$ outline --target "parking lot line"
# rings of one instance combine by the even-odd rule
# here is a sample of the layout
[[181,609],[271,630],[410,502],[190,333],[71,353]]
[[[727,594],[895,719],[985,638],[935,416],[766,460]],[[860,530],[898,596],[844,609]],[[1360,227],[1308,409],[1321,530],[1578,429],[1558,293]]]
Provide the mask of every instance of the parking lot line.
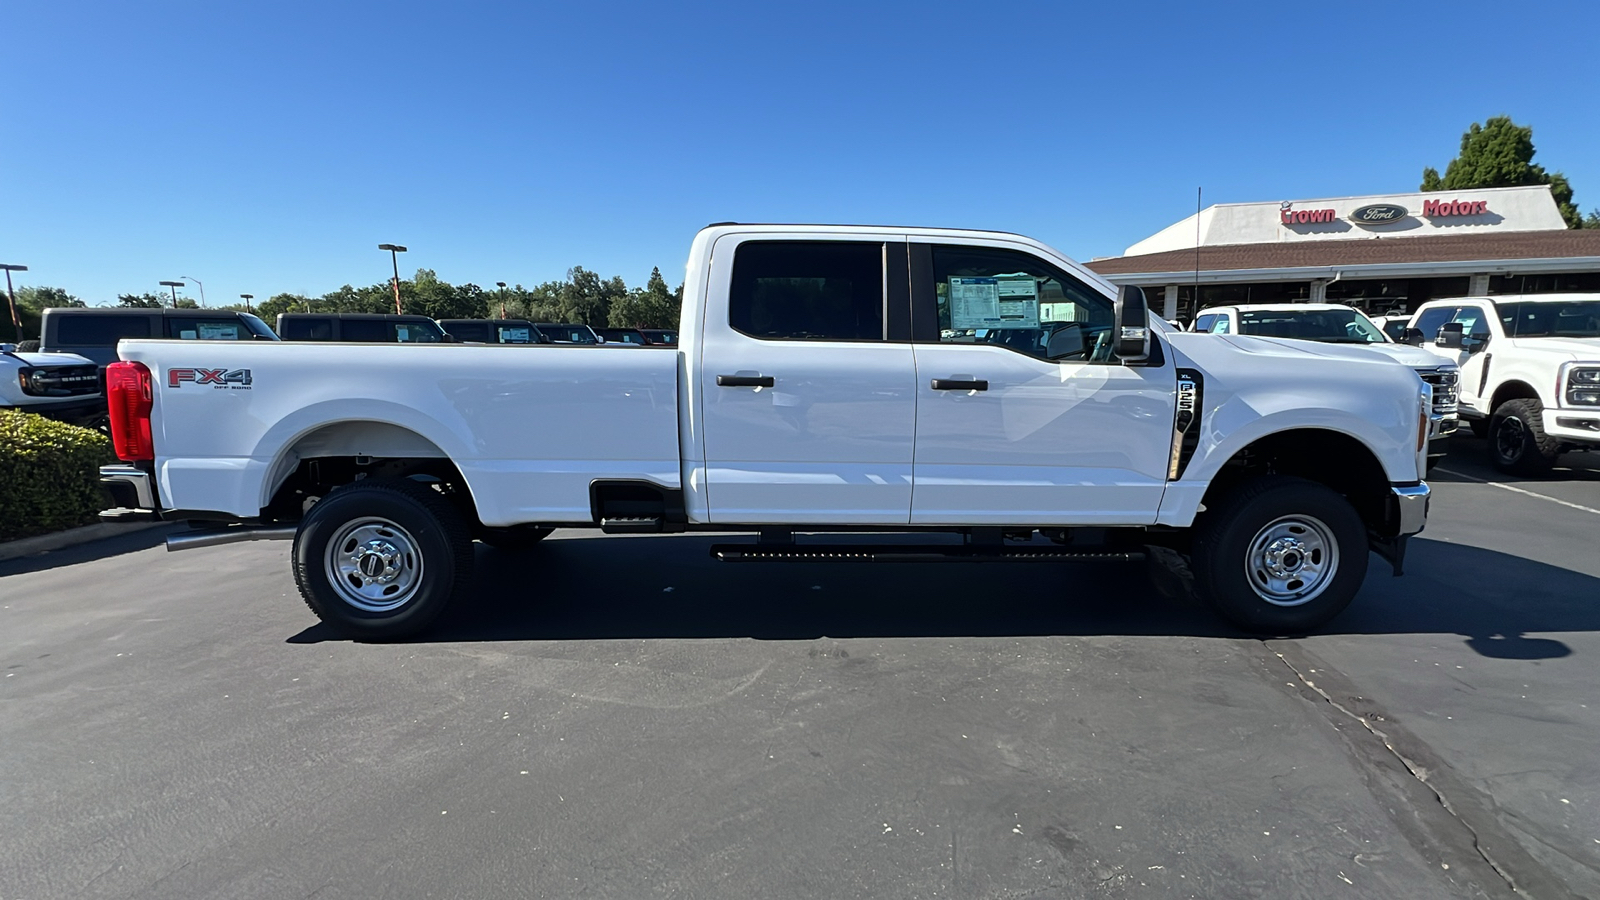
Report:
[[1600,510],[1590,507],[1570,502],[1506,484],[1490,481],[1439,466],[1435,471],[1525,495],[1596,515],[1600,515]]

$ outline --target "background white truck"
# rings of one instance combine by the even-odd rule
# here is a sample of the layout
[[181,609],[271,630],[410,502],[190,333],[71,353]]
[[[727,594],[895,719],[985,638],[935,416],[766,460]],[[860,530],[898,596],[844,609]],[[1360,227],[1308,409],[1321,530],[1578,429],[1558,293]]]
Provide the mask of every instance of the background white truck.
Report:
[[[597,354],[580,347],[127,342],[108,374],[115,444],[125,464],[104,469],[103,479],[132,514],[198,522],[202,528],[168,539],[171,548],[264,538],[293,538],[293,571],[305,602],[326,622],[356,638],[383,639],[419,631],[470,584],[474,537],[494,545],[531,543],[561,525],[616,532],[757,531],[761,539],[713,548],[723,560],[1135,558],[1150,544],[1190,554],[1197,592],[1241,628],[1281,634],[1314,628],[1344,608],[1360,587],[1371,547],[1399,567],[1407,538],[1424,527],[1429,488],[1422,481],[1433,394],[1412,370],[1355,347],[1287,348],[1282,342],[1178,333],[1148,313],[1138,288],[1117,289],[1043,244],[1010,234],[936,229],[721,224],[700,231],[689,253],[678,351]],[[960,532],[965,542],[830,546],[809,534],[835,531]]]
[[44,415],[73,424],[93,426],[104,423],[106,409],[102,394],[98,367],[89,359],[71,354],[53,354],[21,351],[13,344],[0,344],[0,408],[10,408]]
[[1435,300],[1422,305],[1412,315],[1406,334],[1407,340],[1442,359],[1458,363],[1461,369],[1459,410],[1478,436],[1487,438],[1491,459],[1501,470],[1525,476],[1549,471],[1562,451],[1600,448],[1600,294],[1533,294]]
[[1379,325],[1354,308],[1340,304],[1293,303],[1237,305],[1207,308],[1197,315],[1192,326],[1195,332],[1248,335],[1278,339],[1298,340],[1361,346],[1411,367],[1432,387],[1434,408],[1430,429],[1430,465],[1447,455],[1446,439],[1458,429],[1458,363],[1421,349],[1393,341]]

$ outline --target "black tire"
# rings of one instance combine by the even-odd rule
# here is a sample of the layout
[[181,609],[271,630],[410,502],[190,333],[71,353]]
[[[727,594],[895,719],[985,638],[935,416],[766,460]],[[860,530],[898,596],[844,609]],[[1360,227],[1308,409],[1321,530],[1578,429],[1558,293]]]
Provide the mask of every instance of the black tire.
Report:
[[[1367,530],[1353,506],[1344,497],[1321,484],[1289,476],[1265,476],[1243,483],[1197,521],[1191,561],[1196,593],[1222,616],[1248,632],[1272,635],[1300,635],[1319,627],[1345,609],[1358,591],[1368,567]],[[1287,572],[1275,592],[1272,571]],[[1269,571],[1268,552],[1273,553],[1278,569]]]
[[1488,437],[1490,432],[1490,420],[1487,418],[1471,419],[1467,420],[1470,428],[1474,436],[1480,439],[1484,439]]
[[36,339],[29,339],[17,343],[16,348],[18,352],[39,352],[42,343]]
[[1491,460],[1499,470],[1513,474],[1527,476],[1544,474],[1552,468],[1560,454],[1560,440],[1549,438],[1544,432],[1542,420],[1542,405],[1537,399],[1514,399],[1502,403],[1495,411],[1491,421],[1488,448]]
[[[347,636],[360,640],[385,641],[416,634],[429,626],[448,605],[468,590],[474,561],[470,533],[460,512],[431,486],[408,480],[367,480],[335,490],[314,505],[301,524],[293,544],[292,561],[296,583],[306,604],[323,622]],[[340,564],[353,568],[336,583]],[[330,546],[335,540],[344,545],[339,554]]]
[[539,526],[523,526],[514,528],[486,529],[478,536],[480,541],[498,550],[509,551],[525,550],[535,545],[553,532],[554,528]]

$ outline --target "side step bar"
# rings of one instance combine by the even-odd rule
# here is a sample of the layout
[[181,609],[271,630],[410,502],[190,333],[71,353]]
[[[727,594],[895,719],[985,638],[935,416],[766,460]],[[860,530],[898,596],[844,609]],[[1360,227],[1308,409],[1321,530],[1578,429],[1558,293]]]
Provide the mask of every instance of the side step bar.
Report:
[[1099,561],[1136,562],[1146,558],[1144,550],[1094,550],[1065,547],[1023,545],[1011,547],[992,545],[875,545],[857,544],[772,546],[752,544],[719,544],[711,547],[711,555],[718,560],[729,562],[924,562],[937,561],[960,562],[999,561]]
[[165,546],[169,552],[241,542],[265,540],[293,540],[298,530],[296,526],[266,526],[237,525],[193,530],[168,535]]
[[658,533],[663,532],[663,521],[661,516],[632,516],[630,517],[605,517],[601,519],[601,529],[604,534],[625,534]]

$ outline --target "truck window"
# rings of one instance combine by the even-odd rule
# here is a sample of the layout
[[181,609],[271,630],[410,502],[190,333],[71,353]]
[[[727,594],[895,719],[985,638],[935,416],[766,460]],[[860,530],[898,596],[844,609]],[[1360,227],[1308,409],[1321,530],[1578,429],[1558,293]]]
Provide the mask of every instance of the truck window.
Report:
[[56,344],[63,347],[113,347],[122,339],[148,338],[152,336],[150,317],[143,315],[63,315],[58,320]]
[[1112,300],[1034,256],[1015,251],[977,247],[934,245],[932,252],[940,343],[994,343],[1042,360],[1111,362]]
[[736,330],[757,339],[771,340],[884,341],[884,295],[883,244],[869,242],[751,241],[740,244],[735,255],[729,299],[729,324]]
[[391,342],[393,338],[389,323],[381,319],[342,319],[340,323],[340,340],[344,342]]
[[224,340],[237,341],[253,339],[253,334],[237,319],[206,319],[187,317],[167,317],[166,322],[167,334],[169,338],[188,340]]
[[1421,333],[1424,341],[1431,342],[1436,341],[1439,328],[1451,321],[1458,307],[1452,306],[1433,307],[1423,312],[1418,316],[1416,327]]
[[[376,340],[394,340],[400,343],[437,343],[441,341],[443,332],[431,323],[411,322],[399,322],[393,324],[392,338],[388,334]],[[345,340],[353,340],[348,336]],[[346,328],[351,323],[346,322]]]
[[324,318],[299,318],[287,319],[280,320],[281,338],[290,341],[333,341],[332,320]]
[[1210,332],[1214,323],[1218,317],[1214,314],[1208,314],[1197,317],[1194,324],[1194,331],[1200,333]]

